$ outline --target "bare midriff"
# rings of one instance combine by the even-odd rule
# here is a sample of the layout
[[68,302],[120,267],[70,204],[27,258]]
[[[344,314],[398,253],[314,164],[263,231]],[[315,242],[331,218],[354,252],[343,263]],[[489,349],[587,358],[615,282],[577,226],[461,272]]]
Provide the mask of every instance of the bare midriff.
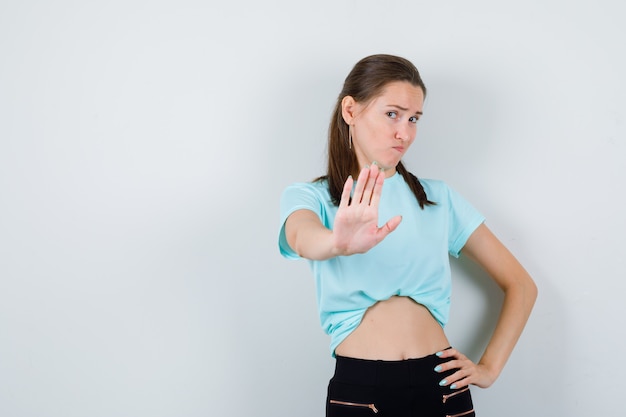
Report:
[[376,360],[399,360],[424,357],[444,349],[450,345],[441,326],[427,308],[408,297],[394,296],[387,300],[378,302],[368,309],[358,327],[345,339],[338,346],[335,351],[336,355],[347,357]]

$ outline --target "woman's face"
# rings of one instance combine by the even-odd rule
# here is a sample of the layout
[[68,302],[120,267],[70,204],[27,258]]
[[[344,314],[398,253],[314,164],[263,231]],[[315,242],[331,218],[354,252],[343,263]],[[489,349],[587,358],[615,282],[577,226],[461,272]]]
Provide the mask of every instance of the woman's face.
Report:
[[356,103],[352,97],[345,97],[342,102],[343,118],[352,128],[352,145],[361,168],[376,161],[380,168],[385,168],[387,178],[394,174],[397,165],[415,139],[417,122],[422,113],[424,95],[421,88],[404,81],[398,81],[387,84],[381,95],[366,104]]

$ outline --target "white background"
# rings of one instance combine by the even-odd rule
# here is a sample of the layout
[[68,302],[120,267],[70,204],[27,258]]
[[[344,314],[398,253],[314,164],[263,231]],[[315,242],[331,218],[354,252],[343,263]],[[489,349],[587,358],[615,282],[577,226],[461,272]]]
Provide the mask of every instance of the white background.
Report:
[[[479,1],[230,1],[0,1],[0,416],[41,416],[323,416],[326,384],[334,366],[317,315],[313,280],[305,262],[286,261],[277,253],[278,203],[281,190],[291,182],[310,180],[324,171],[327,122],[344,78],[357,60],[374,52],[404,55],[418,66],[429,90],[418,137],[404,162],[419,177],[445,179],[486,215],[488,224],[534,276],[541,294],[526,330],[500,379],[489,390],[473,389],[479,416],[571,416],[616,415],[623,390],[624,305],[624,194],[626,175],[624,8],[622,1],[529,0],[524,2]],[[477,360],[493,325],[501,297],[487,277],[467,262],[453,260],[454,286],[452,316],[447,331],[452,343]]]

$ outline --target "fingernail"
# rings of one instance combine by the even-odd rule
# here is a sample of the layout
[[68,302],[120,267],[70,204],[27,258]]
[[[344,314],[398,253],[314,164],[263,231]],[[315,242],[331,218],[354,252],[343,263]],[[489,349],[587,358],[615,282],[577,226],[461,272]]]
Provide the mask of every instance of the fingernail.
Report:
[[442,367],[439,365],[435,367],[434,370],[434,371],[439,372],[442,370]]
[[456,384],[452,384],[450,387],[450,389],[456,389]]
[[371,167],[369,165],[365,165],[364,168],[364,169],[368,169]]
[[374,161],[373,160],[372,165],[377,165],[377,163],[378,162]]
[[439,384],[441,386],[443,386],[448,382],[444,379],[440,381]]
[[439,357],[444,353],[440,351],[435,354],[435,355]]

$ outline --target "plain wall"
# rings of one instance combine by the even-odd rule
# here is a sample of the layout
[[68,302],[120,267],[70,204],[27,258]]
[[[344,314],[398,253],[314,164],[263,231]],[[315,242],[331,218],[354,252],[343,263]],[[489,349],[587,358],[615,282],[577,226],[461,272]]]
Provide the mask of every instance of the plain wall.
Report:
[[[624,198],[626,171],[624,8],[622,1],[547,1],[503,2],[494,0],[433,2],[399,1],[241,1],[223,2],[134,0],[98,2],[0,1],[0,416],[44,416],[323,416],[326,385],[333,369],[327,338],[319,326],[313,281],[306,262],[281,259],[277,249],[279,194],[288,183],[308,180],[324,172],[327,122],[344,78],[358,59],[377,52],[402,55],[418,65],[429,91],[417,138],[404,162],[419,177],[445,179],[486,215],[488,224],[534,276],[541,293],[529,324],[501,377],[489,390],[473,389],[479,416],[585,416],[615,414],[622,383],[619,358],[625,349]],[[453,308],[447,332],[453,344],[477,360],[490,334],[502,298],[493,282],[464,259],[453,261]]]

